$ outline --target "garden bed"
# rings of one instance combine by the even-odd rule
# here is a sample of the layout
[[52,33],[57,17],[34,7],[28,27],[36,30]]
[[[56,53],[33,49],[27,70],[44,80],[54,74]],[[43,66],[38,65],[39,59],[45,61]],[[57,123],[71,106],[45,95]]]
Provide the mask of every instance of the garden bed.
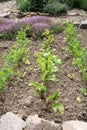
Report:
[[[28,115],[38,114],[40,118],[41,117],[48,120],[53,120],[58,123],[62,123],[64,121],[68,120],[77,119],[87,121],[87,97],[80,93],[80,88],[87,88],[87,87],[84,81],[83,81],[80,73],[78,67],[72,64],[73,59],[73,55],[70,55],[63,49],[66,45],[66,43],[64,43],[64,38],[65,36],[64,31],[63,33],[57,34],[54,35],[55,40],[54,41],[51,45],[52,50],[54,50],[54,54],[57,54],[59,58],[61,58],[63,63],[56,74],[58,78],[59,81],[54,83],[55,82],[49,81],[47,85],[48,87],[49,85],[48,95],[49,95],[57,89],[60,93],[60,99],[63,104],[65,108],[65,112],[64,115],[62,115],[51,110],[47,111],[44,108],[44,100],[41,100],[38,96],[34,94],[34,89],[33,87],[29,85],[32,81],[40,81],[40,69],[39,71],[38,66],[36,63],[36,59],[35,54],[41,49],[43,41],[41,40],[36,40],[38,41],[32,40],[32,43],[28,46],[30,46],[30,59],[29,57],[30,65],[28,65],[32,68],[24,74],[25,70],[25,65],[23,64],[21,64],[20,68],[18,68],[23,74],[21,80],[19,80],[15,78],[12,79],[10,86],[5,86],[4,92],[0,95],[0,115],[4,114],[5,112],[12,111],[20,116],[24,119],[25,119],[29,116]],[[78,34],[80,35],[79,39],[82,47],[85,47],[87,50],[87,42],[86,37],[87,39],[86,33],[87,35],[87,30],[76,29],[76,37]],[[7,41],[1,40],[0,43],[0,56],[2,56],[4,52],[10,51],[9,50],[9,48],[16,42],[12,41]],[[0,68],[2,67],[3,61],[1,57],[0,60]],[[70,75],[74,74],[74,78],[72,78],[67,75],[71,74]],[[80,103],[77,99],[78,96],[81,100],[81,102]]]

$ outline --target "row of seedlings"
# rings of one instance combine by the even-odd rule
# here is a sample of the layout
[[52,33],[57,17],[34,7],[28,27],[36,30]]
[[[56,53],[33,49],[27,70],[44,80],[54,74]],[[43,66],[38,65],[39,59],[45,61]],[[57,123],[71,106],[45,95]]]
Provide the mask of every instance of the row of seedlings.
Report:
[[3,59],[4,61],[3,66],[0,71],[0,92],[2,92],[4,88],[7,84],[10,85],[11,77],[13,75],[17,75],[19,74],[19,70],[18,72],[17,67],[19,67],[21,62],[22,62],[22,61],[26,63],[26,62],[28,59],[28,54],[26,54],[30,52],[29,51],[26,46],[28,45],[26,44],[30,42],[26,37],[26,30],[22,29],[21,28],[18,32],[16,39],[16,41],[15,45],[14,45],[10,48],[8,53],[4,53],[3,55]]
[[[78,40],[75,36],[75,28],[73,24],[72,23],[68,23],[66,29],[65,29],[67,41],[67,46],[68,44],[67,49],[67,50],[73,54],[74,56],[74,58],[73,63],[78,66],[82,77],[86,84],[87,86],[87,53],[86,49],[80,46],[80,42]],[[83,94],[87,95],[87,89],[85,88],[81,88],[80,90]]]
[[36,54],[36,61],[41,72],[41,82],[36,82],[38,81],[32,82],[33,87],[34,85],[35,90],[39,96],[42,100],[45,100],[46,107],[45,105],[46,110],[49,110],[50,106],[56,113],[57,111],[60,112],[62,114],[64,114],[64,107],[62,103],[60,102],[60,98],[59,91],[57,90],[54,91],[51,95],[47,97],[47,91],[49,88],[49,86],[47,86],[47,82],[50,81],[54,81],[54,82],[58,81],[58,80],[55,73],[56,72],[58,71],[58,66],[62,65],[62,63],[61,59],[58,58],[57,55],[56,55],[52,53],[51,44],[54,40],[54,38],[52,34],[51,35],[49,30],[47,30],[43,33],[44,39],[43,46],[41,50],[41,51]]

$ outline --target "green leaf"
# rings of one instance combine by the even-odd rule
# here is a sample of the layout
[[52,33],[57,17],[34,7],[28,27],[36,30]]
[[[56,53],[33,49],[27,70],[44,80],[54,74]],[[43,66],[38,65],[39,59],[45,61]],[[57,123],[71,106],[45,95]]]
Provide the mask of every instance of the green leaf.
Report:
[[0,85],[0,92],[2,92],[4,88],[4,87]]
[[80,88],[80,92],[82,92],[86,97],[87,95],[87,88]]
[[58,81],[58,79],[57,79],[55,74],[50,74],[52,75],[48,75],[47,80],[50,81]]
[[59,93],[60,92],[56,91],[46,99],[47,104],[48,103],[51,103],[52,101],[59,100]]
[[64,114],[64,108],[63,103],[62,105],[59,101],[58,103],[53,104],[52,108],[56,113],[58,111],[62,114]]
[[32,81],[32,85],[35,87],[36,91],[38,91],[42,94],[46,93],[47,89],[47,88],[43,83],[33,82]]
[[47,79],[46,75],[47,77],[48,71],[46,70],[42,73],[41,78],[43,82]]

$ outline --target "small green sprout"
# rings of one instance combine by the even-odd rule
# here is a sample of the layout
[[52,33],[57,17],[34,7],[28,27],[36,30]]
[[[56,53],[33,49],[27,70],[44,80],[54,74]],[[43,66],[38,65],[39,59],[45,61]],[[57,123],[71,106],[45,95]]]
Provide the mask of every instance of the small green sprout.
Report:
[[47,88],[43,83],[33,82],[32,83],[33,87],[34,85],[35,91],[36,92],[37,92],[41,99],[44,99],[45,97],[45,93],[46,95]]
[[87,88],[81,88],[80,91],[82,93],[86,96],[87,96]]
[[62,103],[60,103],[59,98],[60,100],[60,96],[58,91],[55,91],[54,93],[49,96],[46,100],[47,103],[46,108],[48,111],[50,105],[54,111],[57,112],[57,111],[61,113],[62,114],[64,114],[64,107]]

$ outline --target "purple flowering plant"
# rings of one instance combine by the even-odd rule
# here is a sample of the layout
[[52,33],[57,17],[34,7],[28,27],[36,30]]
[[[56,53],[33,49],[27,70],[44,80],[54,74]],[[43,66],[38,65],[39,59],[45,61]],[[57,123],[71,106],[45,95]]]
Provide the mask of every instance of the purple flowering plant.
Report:
[[27,32],[29,36],[38,37],[38,36],[41,37],[41,34],[47,29],[51,30],[55,25],[55,24],[49,17],[45,16],[31,16],[33,17],[29,17],[17,20],[17,21],[6,18],[0,18],[0,34],[10,34],[8,33],[12,34],[17,33],[17,31],[24,27],[28,25],[30,27],[29,30],[28,32],[27,30]]

